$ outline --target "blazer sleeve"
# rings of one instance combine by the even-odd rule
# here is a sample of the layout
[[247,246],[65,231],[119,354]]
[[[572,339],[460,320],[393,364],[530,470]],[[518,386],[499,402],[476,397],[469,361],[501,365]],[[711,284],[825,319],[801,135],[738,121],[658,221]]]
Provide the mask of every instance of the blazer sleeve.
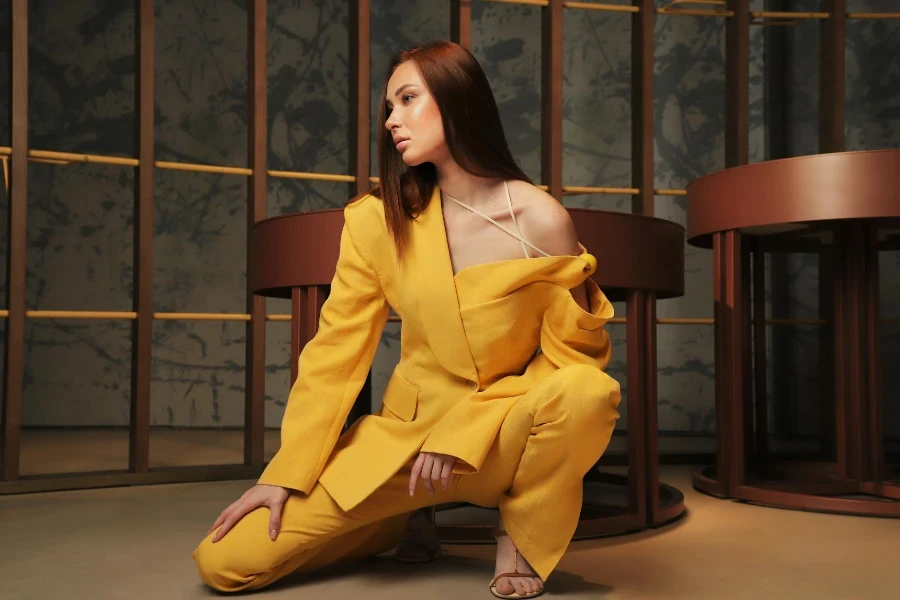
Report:
[[360,240],[354,238],[346,221],[341,235],[339,256],[329,294],[321,310],[317,333],[305,346],[299,357],[298,376],[289,393],[281,430],[281,446],[259,479],[259,483],[278,486],[309,493],[318,479],[334,447],[349,413],[366,379],[388,317],[389,309],[379,278]]
[[611,358],[611,339],[604,326],[614,313],[612,305],[593,280],[587,278],[586,282],[591,311],[585,311],[574,299],[570,291],[565,290],[557,296],[544,313],[541,329],[540,340],[541,352],[559,368],[575,364],[588,364],[604,370]]

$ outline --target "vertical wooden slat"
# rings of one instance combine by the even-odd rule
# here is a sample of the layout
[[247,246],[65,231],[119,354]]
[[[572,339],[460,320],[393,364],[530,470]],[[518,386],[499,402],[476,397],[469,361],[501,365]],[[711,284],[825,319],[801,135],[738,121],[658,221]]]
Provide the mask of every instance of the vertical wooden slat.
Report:
[[730,487],[726,489],[727,495],[734,497],[736,488],[744,483],[745,455],[744,431],[740,424],[744,413],[746,384],[745,362],[743,355],[747,349],[743,339],[745,332],[744,324],[746,308],[744,301],[743,285],[745,281],[743,273],[744,267],[742,237],[739,231],[727,231],[723,237],[724,263],[723,278],[725,282],[724,297],[724,336],[723,345],[727,359],[724,366],[726,373],[724,392],[730,406],[728,411],[725,435],[730,438],[732,451],[729,453],[727,466],[730,476],[729,481]]
[[0,466],[0,481],[13,481],[18,480],[21,432],[25,313],[27,182],[28,116],[28,0],[13,0],[10,4],[11,34],[11,107],[10,120],[12,149],[10,171],[7,240],[8,238],[6,303],[9,312],[6,325],[6,351],[3,373],[3,384],[5,388],[5,402],[2,418],[2,462]]
[[[745,431],[738,426],[745,413],[746,389],[744,351],[748,351],[743,342],[746,329],[745,322],[744,269],[743,250],[739,233],[731,231],[715,235],[714,248],[716,299],[715,330],[716,343],[715,368],[716,373],[717,449],[717,478],[725,494],[733,496],[735,488],[743,483],[745,448]],[[726,22],[725,125],[725,167],[732,167],[747,164],[749,160],[749,48],[750,14],[749,0],[729,0],[728,7],[735,15]]]
[[451,28],[451,39],[465,48],[471,50],[471,0],[451,0],[451,13],[450,18]]
[[654,141],[653,112],[654,6],[653,0],[632,0],[633,5],[639,7],[640,11],[632,16],[632,186],[640,191],[632,200],[632,213],[652,216],[654,212]]
[[562,111],[563,0],[549,0],[549,5],[542,8],[542,92],[541,177],[544,184],[548,186],[547,192],[558,200],[562,201],[563,174],[562,169],[562,130],[563,126]]
[[[844,254],[836,252],[832,255],[830,276],[832,293],[833,319],[832,335],[834,344],[832,355],[834,383],[834,449],[836,460],[836,470],[843,479],[849,479],[851,475],[850,454],[848,443],[849,427],[848,423],[849,405],[847,389],[848,379],[845,366],[852,355],[848,349],[846,333],[847,323],[847,298],[845,292],[849,283],[846,278],[847,273],[844,264],[846,258]],[[834,236],[834,247],[840,247],[847,234],[844,227],[836,224]]]
[[766,296],[765,253],[758,246],[754,248],[752,269],[753,287],[752,297],[753,325],[752,343],[755,354],[753,368],[754,377],[755,419],[755,437],[754,450],[757,455],[764,456],[768,450],[768,401],[766,340],[767,336],[766,317]]
[[[252,172],[248,182],[247,235],[249,241],[255,223],[266,218],[267,183],[267,0],[252,0],[249,6],[248,15],[248,165]],[[247,277],[246,299],[247,313],[251,315],[251,320],[246,324],[247,340],[246,344],[244,450],[244,464],[252,466],[262,465],[264,461],[265,411],[265,364],[266,298],[254,294],[251,288],[251,278]],[[255,258],[249,253],[252,245],[248,243],[247,270],[253,268]]]
[[[656,314],[656,294],[640,292],[628,304],[628,324],[634,323],[634,327],[627,326],[627,344],[640,346],[639,352],[627,355],[629,409],[635,404],[640,403],[639,424],[635,422],[629,411],[629,452],[638,447],[637,454],[641,463],[639,469],[630,469],[629,483],[640,490],[639,503],[631,504],[647,527],[660,521],[658,425]],[[632,199],[632,213],[651,216],[655,213],[654,178],[653,81],[653,34],[655,10],[653,0],[632,0],[632,4],[640,9],[633,14],[631,46],[632,60],[632,185],[640,191]],[[632,403],[632,392],[639,394]],[[631,493],[631,502],[635,501],[635,494]],[[633,379],[640,384],[634,388]]]
[[820,103],[819,112],[819,153],[838,152],[844,150],[845,144],[844,119],[846,81],[845,83],[846,15],[846,0],[826,0],[823,10],[830,13],[829,19],[821,20],[819,58]]
[[[846,0],[824,0],[822,10],[829,12],[829,18],[820,22],[819,70],[819,153],[839,152],[845,150],[845,98]],[[834,419],[823,426],[822,436],[825,442],[822,450],[837,457],[838,468],[843,471],[850,467],[847,454],[845,413],[853,400],[845,396],[847,389],[844,385],[843,368],[836,368],[833,372],[836,379],[832,395],[823,399],[822,411]],[[832,276],[835,270],[829,268],[828,259],[819,253],[819,312],[821,317],[827,317],[839,309],[832,300],[836,297],[830,292],[838,283]],[[822,335],[819,346],[824,360],[830,358],[837,364],[844,356],[840,351],[836,321],[831,331]]]
[[728,366],[729,352],[727,330],[725,255],[724,233],[718,232],[713,234],[713,276],[714,298],[714,363],[716,459],[716,479],[720,493],[726,494],[731,487],[732,475],[728,467],[728,457],[733,453],[732,440],[728,435],[728,424],[730,420],[731,404],[727,395],[729,388],[728,382],[729,372]]
[[129,466],[132,472],[147,472],[149,464],[150,373],[151,367],[153,238],[154,140],[154,0],[138,0],[136,19],[136,153],[139,163],[136,170],[134,218],[133,268],[134,272],[133,310],[137,313],[137,319],[133,322]]
[[726,70],[725,81],[726,91],[725,120],[726,132],[725,167],[732,167],[747,164],[749,160],[749,48],[750,14],[749,0],[730,0],[729,8],[734,11],[734,16],[726,21]]
[[359,195],[369,189],[370,155],[370,48],[371,0],[353,0],[350,5],[349,25],[350,55],[350,108],[349,131],[349,166],[351,174],[356,177],[352,196]]
[[647,449],[647,383],[648,379],[644,360],[646,355],[642,346],[646,333],[646,322],[645,305],[642,291],[629,291],[626,302],[626,393],[628,424],[628,462],[629,512],[637,516],[641,525],[646,526],[650,498]]
[[865,240],[864,263],[865,280],[864,295],[866,302],[865,311],[866,361],[866,399],[869,480],[874,482],[877,493],[883,493],[883,482],[886,476],[884,444],[882,397],[880,337],[879,332],[880,321],[878,231],[878,225],[872,222],[865,224]]
[[[353,196],[366,192],[370,187],[369,179],[370,169],[370,97],[371,7],[371,0],[353,0],[350,4],[350,88],[349,157],[351,173],[356,177]],[[350,413],[348,422],[353,422],[359,417],[371,412],[371,369]],[[317,318],[321,306],[315,312]],[[323,291],[322,302],[325,295]]]
[[659,459],[659,440],[657,346],[657,326],[656,295],[652,293],[643,293],[643,335],[641,341],[643,345],[643,356],[646,400],[645,429],[645,466],[647,495],[646,522],[648,526],[660,523],[662,519],[660,496]]

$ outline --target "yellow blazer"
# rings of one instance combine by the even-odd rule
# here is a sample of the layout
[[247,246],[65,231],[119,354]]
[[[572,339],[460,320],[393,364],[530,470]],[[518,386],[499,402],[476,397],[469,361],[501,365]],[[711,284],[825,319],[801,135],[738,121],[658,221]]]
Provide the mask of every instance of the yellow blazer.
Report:
[[[599,288],[588,279],[591,313],[583,310],[568,291],[582,284],[597,268],[597,260],[581,246],[581,255],[514,259],[468,267],[453,275],[438,188],[425,211],[411,224],[408,248],[401,265],[387,230],[382,200],[368,194],[347,206],[338,262],[330,293],[322,308],[318,331],[299,356],[299,373],[288,398],[281,433],[282,445],[258,481],[309,493],[318,480],[344,511],[354,508],[420,451],[441,453],[458,457],[455,474],[477,473],[512,404],[540,379],[569,364],[584,363],[604,369],[610,358],[610,338],[603,326],[613,315],[613,308]],[[401,357],[387,385],[380,414],[362,417],[341,436],[341,430],[371,366],[391,307],[402,319]],[[617,382],[608,377],[610,393],[619,394]]]

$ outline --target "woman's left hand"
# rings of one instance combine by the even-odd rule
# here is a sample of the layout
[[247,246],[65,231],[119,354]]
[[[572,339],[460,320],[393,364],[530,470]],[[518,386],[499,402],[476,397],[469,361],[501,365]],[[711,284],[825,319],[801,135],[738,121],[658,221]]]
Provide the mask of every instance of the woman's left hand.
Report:
[[419,477],[423,480],[423,485],[430,494],[434,494],[433,481],[441,480],[443,489],[447,490],[449,486],[453,467],[457,459],[450,455],[436,453],[424,452],[419,454],[413,466],[409,484],[410,496],[414,496]]

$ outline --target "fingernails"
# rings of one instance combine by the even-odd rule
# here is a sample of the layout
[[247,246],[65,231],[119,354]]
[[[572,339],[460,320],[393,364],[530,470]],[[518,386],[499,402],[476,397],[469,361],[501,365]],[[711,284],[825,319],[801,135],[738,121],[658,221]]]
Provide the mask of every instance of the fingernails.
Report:
[[275,529],[271,529],[270,532],[270,538],[273,540],[275,540],[277,536],[277,530]]
[[414,490],[410,489],[409,492],[410,497],[413,497],[414,495]]

